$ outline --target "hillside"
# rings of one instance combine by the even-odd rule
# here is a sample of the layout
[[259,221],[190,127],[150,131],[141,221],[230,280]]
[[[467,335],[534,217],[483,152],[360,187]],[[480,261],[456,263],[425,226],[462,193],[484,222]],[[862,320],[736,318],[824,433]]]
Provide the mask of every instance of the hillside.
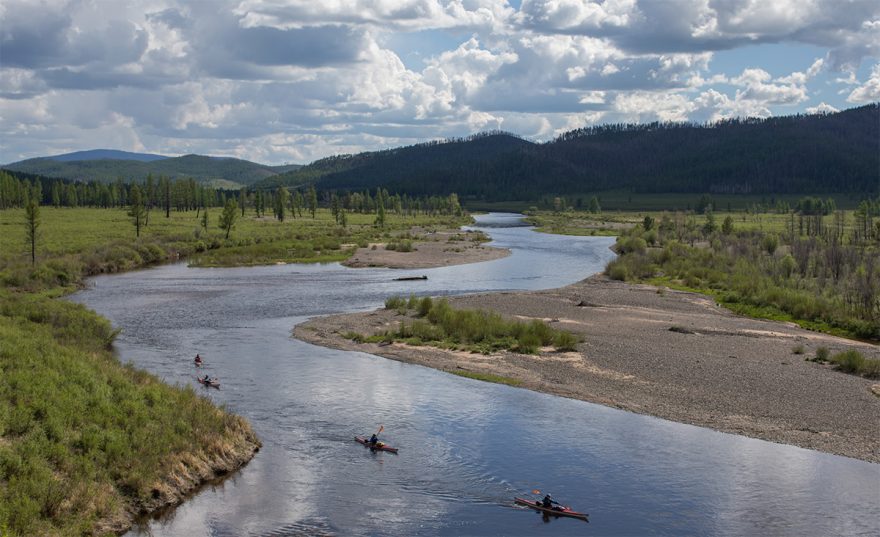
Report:
[[110,159],[113,160],[130,160],[148,162],[170,158],[166,156],[155,154],[137,153],[107,149],[96,149],[92,150],[80,151],[46,157],[52,160],[64,162],[88,160]]
[[57,157],[44,157],[25,160],[4,166],[5,169],[50,177],[89,181],[111,182],[121,177],[127,181],[134,180],[143,181],[150,173],[155,177],[163,175],[173,178],[188,177],[203,183],[209,183],[229,188],[252,184],[278,173],[273,167],[234,158],[186,155],[181,157],[165,158],[149,161],[114,158],[106,158],[75,160],[56,160]]
[[[288,173],[282,174],[256,184],[254,188],[274,188],[281,185],[298,186],[314,182],[324,189],[364,190],[382,186],[390,191],[407,192],[413,195],[454,192],[456,184],[492,177],[492,170],[485,169],[496,159],[536,145],[509,133],[493,132],[442,142],[431,142],[381,151],[331,157],[319,160]],[[478,189],[480,185],[471,185]]]
[[624,189],[636,192],[787,193],[877,193],[880,188],[880,107],[875,104],[831,114],[730,120],[708,125],[682,124],[610,125],[574,130],[544,144],[535,144],[504,133],[493,133],[447,142],[423,144],[390,150],[329,158],[255,184],[254,188],[273,188],[279,185],[297,186],[313,182],[321,189],[358,190],[384,188],[413,195],[457,193],[465,199],[490,201],[533,200],[548,194],[574,194]]

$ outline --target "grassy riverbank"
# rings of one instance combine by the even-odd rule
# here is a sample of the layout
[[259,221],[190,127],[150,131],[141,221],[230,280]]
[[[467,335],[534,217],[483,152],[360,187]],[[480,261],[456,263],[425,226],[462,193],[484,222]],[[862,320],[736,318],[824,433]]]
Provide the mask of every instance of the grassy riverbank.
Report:
[[680,290],[694,291],[711,296],[720,304],[742,315],[796,323],[805,328],[851,338],[880,340],[880,272],[877,265],[880,248],[876,229],[869,219],[853,211],[837,211],[827,214],[806,215],[787,212],[710,213],[703,214],[663,212],[593,214],[582,212],[532,214],[531,219],[541,229],[580,235],[618,235],[617,251],[621,255],[607,267],[606,274],[615,279],[633,282],[644,282]]
[[190,387],[168,386],[149,374],[120,363],[110,348],[116,334],[107,320],[78,305],[55,299],[77,289],[86,276],[130,270],[187,256],[194,263],[210,266],[345,259],[356,245],[401,233],[416,224],[428,227],[463,224],[464,218],[429,217],[407,218],[389,214],[384,229],[372,226],[375,215],[348,215],[348,227],[337,226],[329,211],[319,210],[316,216],[282,222],[249,214],[239,219],[227,240],[215,221],[220,211],[209,212],[209,227],[203,227],[195,211],[164,214],[154,210],[138,239],[128,213],[118,209],[68,209],[41,207],[35,265],[31,265],[30,250],[25,231],[25,210],[0,210],[0,429],[0,535],[110,535],[126,528],[138,513],[181,501],[184,494],[204,481],[230,471],[249,460],[260,444],[247,422],[216,407]]
[[[109,348],[115,334],[107,321],[78,305],[34,295],[0,291],[0,462],[0,533],[7,535],[69,535],[112,533],[128,526],[131,515],[157,504],[172,503],[202,479],[214,476],[214,469],[228,471],[249,459],[259,444],[249,425],[240,418],[219,410],[189,387],[170,387],[149,374],[120,364]],[[196,468],[199,464],[209,466],[202,477]],[[224,468],[223,458],[238,463]]]

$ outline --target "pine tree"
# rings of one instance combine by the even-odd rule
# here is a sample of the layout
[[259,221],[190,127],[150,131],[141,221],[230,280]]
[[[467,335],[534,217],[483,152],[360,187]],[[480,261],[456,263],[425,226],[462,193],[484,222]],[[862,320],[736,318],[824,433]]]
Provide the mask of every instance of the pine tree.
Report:
[[309,210],[313,219],[316,217],[317,203],[317,196],[316,191],[313,185],[309,189],[309,196],[308,198]]
[[226,231],[225,238],[228,239],[231,230],[234,226],[237,215],[237,211],[238,209],[237,204],[234,198],[230,198],[226,202],[225,206],[219,220],[219,227]]
[[39,203],[35,196],[32,196],[30,200],[25,207],[25,220],[27,240],[31,250],[32,266],[35,266],[35,260],[36,246],[38,235],[38,229],[40,225],[40,218]]
[[141,189],[136,184],[131,187],[130,198],[131,207],[128,214],[133,220],[136,230],[136,237],[139,237],[140,232],[145,216],[145,211]]

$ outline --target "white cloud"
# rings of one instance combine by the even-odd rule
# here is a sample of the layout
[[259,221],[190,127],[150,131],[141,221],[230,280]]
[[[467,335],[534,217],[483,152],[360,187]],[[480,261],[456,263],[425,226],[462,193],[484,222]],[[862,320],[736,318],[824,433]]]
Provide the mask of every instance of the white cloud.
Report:
[[880,101],[880,63],[874,65],[868,80],[854,89],[847,98],[847,102],[861,104],[871,102]]
[[[880,58],[880,6],[876,1],[852,0],[841,10],[830,0],[593,0],[524,0],[518,11],[505,0],[215,0],[206,3],[180,0],[5,0],[0,6],[0,118],[8,133],[0,142],[0,161],[102,145],[159,152],[225,154],[270,162],[305,161],[335,153],[382,148],[500,128],[540,140],[597,121],[705,120],[742,115],[766,116],[781,109],[825,111],[836,106],[880,100],[880,66],[863,82],[855,76],[865,58]],[[727,73],[712,67],[720,53],[744,44],[812,44],[826,55],[783,76],[757,56]],[[391,45],[399,35],[409,44],[416,50],[400,50]],[[421,59],[417,68],[403,61],[412,52]],[[841,69],[846,75],[830,81]]]
[[239,16],[244,27],[300,28],[318,24],[366,24],[407,31],[442,28],[447,29],[496,29],[504,26],[515,11],[503,0],[273,0],[244,0],[232,11]]
[[629,122],[648,122],[652,121],[675,122],[685,121],[689,119],[689,114],[694,108],[693,103],[684,95],[672,92],[631,92],[619,94],[613,102],[613,109]]
[[810,107],[806,108],[806,114],[821,114],[838,112],[839,110],[836,108],[823,102],[818,105],[814,107]]
[[587,32],[606,27],[624,27],[630,25],[636,12],[636,0],[606,0],[599,2],[587,2],[580,0],[523,0],[520,12],[517,17],[518,21],[525,26],[540,31]]

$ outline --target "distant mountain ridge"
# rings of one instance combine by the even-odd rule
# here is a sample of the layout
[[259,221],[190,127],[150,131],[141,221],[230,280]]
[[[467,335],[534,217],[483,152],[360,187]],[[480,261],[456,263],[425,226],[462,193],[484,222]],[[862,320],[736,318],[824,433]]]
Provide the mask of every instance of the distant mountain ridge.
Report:
[[108,149],[95,149],[93,150],[80,151],[46,157],[44,157],[55,161],[66,162],[88,160],[100,160],[104,159],[113,160],[130,160],[147,162],[166,159],[170,157],[158,154],[138,153]]
[[630,190],[634,192],[787,193],[862,193],[876,195],[880,189],[880,106],[873,104],[836,113],[728,120],[708,125],[657,123],[637,125],[606,125],[570,131],[545,144],[532,143],[507,133],[493,132],[461,139],[323,159],[293,171],[268,178],[253,186],[266,189],[315,183],[321,189],[369,191],[378,187],[412,195],[440,195],[455,192],[467,199],[490,201],[533,200],[549,194],[576,194],[614,190]]
[[415,196],[445,195],[455,191],[465,200],[500,201],[530,201],[549,195],[572,195],[615,190],[649,193],[809,194],[844,193],[875,196],[880,193],[880,103],[829,114],[733,119],[705,125],[679,123],[621,124],[595,126],[569,131],[546,143],[535,143],[499,130],[463,138],[321,159],[305,166],[291,165],[269,166],[234,158],[191,155],[172,157],[101,149],[26,160],[5,166],[9,170],[51,177],[89,181],[144,180],[148,175],[189,178],[221,188],[275,189],[279,186],[297,187],[312,184],[323,190],[364,191],[379,188]]
[[270,166],[230,157],[217,157],[197,155],[187,155],[176,157],[100,149],[29,159],[3,166],[6,169],[49,177],[88,181],[112,182],[120,178],[127,182],[132,180],[143,181],[150,173],[157,178],[162,175],[172,178],[192,178],[199,182],[212,184],[224,188],[236,188],[249,185],[283,171],[297,169],[297,165]]

